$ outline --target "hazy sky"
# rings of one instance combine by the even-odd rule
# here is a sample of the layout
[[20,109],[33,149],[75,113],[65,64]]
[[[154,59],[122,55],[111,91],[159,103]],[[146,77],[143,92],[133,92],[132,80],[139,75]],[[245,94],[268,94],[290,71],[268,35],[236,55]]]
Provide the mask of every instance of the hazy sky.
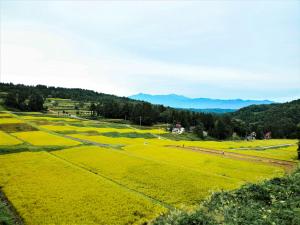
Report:
[[125,96],[141,92],[153,94],[161,94],[174,93],[194,97],[262,99],[282,101],[300,98],[300,1],[279,0],[269,1],[130,1],[51,1],[1,0],[1,82],[8,82],[30,84],[42,84],[69,87],[78,87]]

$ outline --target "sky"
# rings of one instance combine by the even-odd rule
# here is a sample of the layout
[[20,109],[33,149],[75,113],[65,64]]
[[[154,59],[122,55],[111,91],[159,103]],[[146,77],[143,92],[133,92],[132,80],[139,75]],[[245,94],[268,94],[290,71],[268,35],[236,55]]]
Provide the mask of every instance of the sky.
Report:
[[300,1],[283,0],[263,1],[150,1],[100,1],[58,0],[54,1],[0,0],[0,81],[34,85],[39,84],[67,87],[78,87],[121,96],[127,96],[139,93],[160,94],[168,94],[173,93],[190,97],[203,97],[225,99],[266,99],[282,102],[300,98]]

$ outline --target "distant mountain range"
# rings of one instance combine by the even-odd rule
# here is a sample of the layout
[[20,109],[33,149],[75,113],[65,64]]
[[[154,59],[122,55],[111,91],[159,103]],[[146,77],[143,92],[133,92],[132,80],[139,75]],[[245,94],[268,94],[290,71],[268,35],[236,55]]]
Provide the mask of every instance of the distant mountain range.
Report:
[[180,95],[173,94],[163,95],[153,95],[140,93],[135,95],[129,96],[129,98],[137,100],[146,101],[155,104],[161,104],[165,106],[168,106],[176,108],[188,109],[192,111],[213,112],[222,113],[227,112],[231,112],[246,106],[253,105],[270,104],[275,102],[267,100],[254,100],[232,99],[225,100],[221,99],[201,98],[190,98]]
[[235,112],[239,109],[230,109],[214,108],[207,108],[203,109],[191,108],[178,108],[176,109],[183,110],[188,110],[194,112],[212,113],[220,114],[232,112]]

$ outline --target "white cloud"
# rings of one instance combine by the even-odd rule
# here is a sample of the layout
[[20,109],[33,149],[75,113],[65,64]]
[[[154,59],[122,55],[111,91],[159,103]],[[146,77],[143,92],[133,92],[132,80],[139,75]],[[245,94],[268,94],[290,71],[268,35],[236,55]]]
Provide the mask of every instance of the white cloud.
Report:
[[[144,57],[112,44],[108,39],[113,35],[117,40],[118,28],[125,30],[121,39],[130,39],[135,36],[134,40],[139,38],[145,39],[149,33],[155,33],[157,24],[161,23],[160,28],[165,28],[166,32],[157,35],[161,37],[169,33],[178,34],[182,40],[188,40],[188,36],[193,37],[196,33],[209,32],[221,32],[222,28],[217,21],[225,16],[223,11],[213,5],[204,9],[201,16],[196,19],[193,14],[182,19],[172,18],[174,11],[191,10],[191,6],[187,4],[182,8],[176,4],[171,7],[169,3],[158,8],[157,4],[147,3],[150,7],[132,2],[138,7],[131,7],[126,4],[126,10],[121,6],[102,9],[102,4],[89,5],[75,4],[66,14],[64,5],[51,5],[48,12],[53,13],[66,24],[81,27],[87,25],[87,33],[80,29],[77,34],[75,29],[65,29],[61,26],[54,26],[50,23],[40,22],[13,20],[6,19],[1,31],[1,81],[30,84],[42,84],[69,87],[78,87],[122,95],[128,95],[143,92],[155,94],[162,93],[174,93],[187,95],[193,97],[238,98],[287,98],[288,92],[299,89],[300,77],[297,73],[293,74],[270,73],[253,70],[243,70],[239,68],[178,63],[159,59],[154,60],[150,57]],[[156,43],[158,48],[163,45],[168,45],[167,49],[180,44],[177,39],[171,40],[167,37]],[[206,18],[210,13],[219,18],[214,21],[206,22]],[[184,29],[186,24],[193,24],[181,34],[177,29]],[[94,27],[96,36],[89,37]],[[105,36],[97,40],[99,33]],[[157,17],[148,16],[156,13]],[[143,24],[151,25],[143,28]],[[98,16],[99,10],[103,13]],[[202,27],[197,30],[197,25]],[[136,28],[135,32],[130,31]],[[161,21],[162,17],[166,21]]]

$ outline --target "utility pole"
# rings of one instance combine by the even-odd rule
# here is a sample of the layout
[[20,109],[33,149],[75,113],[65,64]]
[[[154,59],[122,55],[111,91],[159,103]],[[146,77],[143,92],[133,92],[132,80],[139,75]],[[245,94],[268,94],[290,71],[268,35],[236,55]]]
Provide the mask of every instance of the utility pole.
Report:
[[140,116],[140,125],[141,127],[142,117],[142,116]]

